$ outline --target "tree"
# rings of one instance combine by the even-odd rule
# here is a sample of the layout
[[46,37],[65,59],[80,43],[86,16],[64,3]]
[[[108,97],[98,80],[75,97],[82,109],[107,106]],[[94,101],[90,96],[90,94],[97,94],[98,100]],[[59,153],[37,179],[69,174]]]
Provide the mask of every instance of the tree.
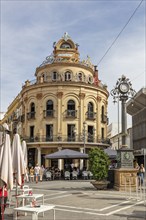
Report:
[[94,148],[89,151],[89,169],[93,174],[94,179],[97,180],[101,181],[102,180],[106,180],[106,179],[108,175],[108,168],[110,163],[108,155],[101,149],[99,148]]

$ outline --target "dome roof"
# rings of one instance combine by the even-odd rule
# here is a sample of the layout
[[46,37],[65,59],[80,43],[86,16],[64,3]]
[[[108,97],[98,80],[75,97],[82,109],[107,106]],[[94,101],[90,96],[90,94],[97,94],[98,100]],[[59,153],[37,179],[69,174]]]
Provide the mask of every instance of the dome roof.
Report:
[[53,47],[54,49],[52,54],[46,57],[46,61],[45,59],[40,66],[41,67],[49,64],[56,63],[62,63],[60,62],[69,63],[75,63],[88,67],[92,69],[94,69],[94,65],[91,63],[90,58],[89,56],[86,57],[88,58],[81,61],[80,60],[78,48],[79,45],[76,42],[75,44],[66,31],[63,36],[58,42],[54,42],[53,45]]

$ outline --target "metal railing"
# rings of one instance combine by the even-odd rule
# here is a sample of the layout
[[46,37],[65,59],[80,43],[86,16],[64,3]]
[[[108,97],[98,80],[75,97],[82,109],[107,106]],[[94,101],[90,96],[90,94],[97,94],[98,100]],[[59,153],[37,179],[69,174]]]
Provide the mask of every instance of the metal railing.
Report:
[[76,118],[77,116],[77,110],[67,110],[65,111],[66,113],[66,117],[72,118]]
[[[26,142],[78,142],[83,143],[84,141],[83,135],[67,136],[56,136],[52,135],[54,136],[37,136],[31,137],[25,136],[22,138],[26,140]],[[109,145],[110,144],[110,140],[108,138],[102,139],[100,139],[96,137],[91,137],[93,138],[89,137],[91,138],[86,138],[86,143],[101,143]]]

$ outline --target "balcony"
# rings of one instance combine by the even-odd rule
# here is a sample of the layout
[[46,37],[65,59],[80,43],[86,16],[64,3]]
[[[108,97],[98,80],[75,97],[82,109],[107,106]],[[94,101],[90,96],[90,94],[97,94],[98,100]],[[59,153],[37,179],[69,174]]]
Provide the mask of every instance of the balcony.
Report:
[[[23,137],[24,140],[26,140],[26,142],[35,142],[33,143],[37,142],[41,143],[41,142],[45,143],[43,142],[49,143],[47,142],[56,143],[54,144],[59,143],[69,143],[67,144],[72,143],[84,144],[84,137],[81,135],[76,135],[74,136],[42,136],[36,137],[38,136],[32,137]],[[96,146],[97,144],[101,145],[103,144],[109,146],[110,144],[110,139],[106,138],[102,138],[100,139],[92,135],[85,137],[85,143],[86,145],[91,144]]]
[[67,110],[65,111],[66,113],[66,117],[69,118],[76,118],[77,116],[77,110]]
[[54,117],[55,110],[44,110],[43,112],[44,118],[53,117]]
[[68,136],[67,138],[67,142],[75,142],[76,140],[75,136]]
[[28,120],[35,119],[35,112],[31,112],[27,113],[27,118]]
[[88,112],[90,111],[86,112],[87,119],[90,120],[95,120],[96,118],[96,113],[94,112]]
[[107,115],[101,115],[101,123],[105,123],[108,124],[108,119]]

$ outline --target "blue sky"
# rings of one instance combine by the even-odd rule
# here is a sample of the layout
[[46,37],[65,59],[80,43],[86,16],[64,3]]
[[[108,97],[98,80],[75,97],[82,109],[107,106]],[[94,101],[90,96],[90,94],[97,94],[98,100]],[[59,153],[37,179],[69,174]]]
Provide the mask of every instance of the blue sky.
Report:
[[[53,49],[53,42],[58,40],[63,36],[64,32],[68,32],[73,41],[79,44],[80,58],[84,59],[89,55],[93,64],[98,65],[99,77],[103,83],[107,84],[109,92],[114,87],[118,78],[124,73],[130,79],[134,88],[137,92],[142,87],[146,86],[145,53],[146,46],[145,45],[145,26],[146,24],[144,10],[144,0],[127,26],[113,46],[101,62],[99,63],[100,60],[126,23],[138,5],[142,1],[136,0],[94,1],[90,0],[86,1],[54,1],[37,1],[33,0],[29,1],[1,0],[1,75],[0,112],[6,111],[8,106],[21,90],[22,86],[27,79],[33,80],[36,67],[38,67],[46,57],[52,53]],[[117,106],[112,104],[112,99],[110,96],[109,100],[108,115],[111,122],[117,122]]]

